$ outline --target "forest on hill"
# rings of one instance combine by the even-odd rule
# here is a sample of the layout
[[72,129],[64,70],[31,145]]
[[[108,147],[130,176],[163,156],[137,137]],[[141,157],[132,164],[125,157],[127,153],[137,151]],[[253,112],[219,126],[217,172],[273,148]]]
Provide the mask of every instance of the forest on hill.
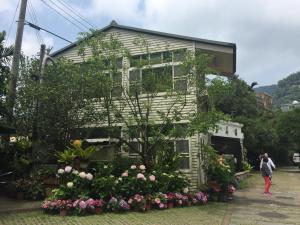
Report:
[[300,101],[300,71],[294,73],[283,79],[279,81],[278,81],[277,85],[259,86],[261,87],[255,88],[256,93],[257,92],[265,92],[273,96],[273,103],[274,107],[277,107],[283,104],[291,103],[295,100]]

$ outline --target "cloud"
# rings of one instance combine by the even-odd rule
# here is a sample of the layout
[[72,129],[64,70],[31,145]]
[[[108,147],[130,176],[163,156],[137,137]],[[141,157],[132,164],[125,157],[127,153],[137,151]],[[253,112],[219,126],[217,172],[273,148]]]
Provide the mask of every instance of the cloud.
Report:
[[285,1],[261,0],[244,1],[236,0],[227,1],[223,0],[191,0],[187,2],[180,0],[149,0],[145,2],[145,15],[142,20],[144,27],[162,31],[221,41],[233,42],[237,44],[237,73],[244,79],[249,82],[256,80],[261,84],[267,84],[274,83],[291,72],[299,70],[299,63],[300,42],[298,41],[300,37],[300,1],[287,0]]
[[[177,0],[75,0],[67,3],[99,28],[108,25],[111,20],[116,20],[119,24],[196,37],[220,41],[232,42],[237,44],[237,73],[250,84],[254,80],[261,84],[268,84],[275,83],[292,72],[299,70],[300,34],[300,1],[290,0],[281,1],[267,0],[254,0],[250,1],[232,0],[191,0],[187,1]],[[75,40],[78,29],[53,12],[39,0],[30,0],[37,13],[39,25],[71,40]],[[18,0],[0,0],[0,26],[7,31]],[[35,37],[34,30],[25,29],[24,40],[24,51],[31,55],[40,49]],[[56,49],[67,44],[55,38],[46,35],[49,39],[49,43],[55,45]]]

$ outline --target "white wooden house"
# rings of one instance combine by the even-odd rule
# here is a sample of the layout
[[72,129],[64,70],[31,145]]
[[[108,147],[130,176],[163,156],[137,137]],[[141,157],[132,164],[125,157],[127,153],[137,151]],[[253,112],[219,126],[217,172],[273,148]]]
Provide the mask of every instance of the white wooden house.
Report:
[[[184,78],[184,74],[180,74],[180,57],[175,56],[178,50],[186,49],[194,52],[198,50],[214,55],[214,69],[224,76],[229,76],[235,73],[236,67],[236,45],[232,43],[214,41],[172,34],[119,25],[114,20],[109,25],[100,30],[108,34],[117,34],[118,38],[131,53],[137,59],[144,56],[144,52],[134,44],[134,40],[142,35],[148,42],[149,46],[150,56],[156,63],[152,66],[158,68],[163,67],[165,63],[164,59],[167,53],[172,58],[167,62],[171,67],[170,75],[173,81],[173,88],[189,88],[187,82]],[[199,187],[205,180],[200,164],[201,150],[201,145],[209,139],[206,135],[197,134],[196,135],[183,139],[178,140],[174,146],[175,150],[181,153],[182,158],[180,168],[191,180],[191,184],[193,188]],[[72,60],[75,64],[82,62],[82,58],[78,54],[78,43],[75,42],[53,53],[51,57],[65,57]],[[123,85],[130,85],[131,76],[135,76],[135,69],[133,63],[128,58],[123,57],[119,64],[123,67],[121,77]],[[109,138],[101,128],[89,136],[88,142],[94,142],[109,141]],[[187,97],[188,103],[183,112],[197,111],[196,96],[191,92]],[[162,108],[168,103],[163,96],[158,95],[154,103],[154,108]],[[101,154],[108,158],[111,157],[116,149],[109,145],[102,150]],[[140,70],[139,75],[142,80],[143,74]],[[159,123],[158,116],[156,121]],[[183,124],[187,121],[181,121]],[[87,53],[86,57],[90,56]],[[168,46],[167,52],[166,45]]]

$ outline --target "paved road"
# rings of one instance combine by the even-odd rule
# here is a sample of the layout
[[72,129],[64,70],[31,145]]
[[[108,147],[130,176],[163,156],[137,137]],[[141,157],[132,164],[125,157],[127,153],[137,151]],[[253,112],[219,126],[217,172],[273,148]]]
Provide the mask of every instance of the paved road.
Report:
[[235,200],[230,204],[226,215],[223,221],[223,225],[250,225],[254,224],[265,225],[284,225],[296,224],[300,225],[300,171],[295,168],[286,168],[275,171],[272,179],[273,183],[271,187],[272,197],[263,196],[263,180],[259,173],[252,175],[249,181],[253,186],[248,189],[236,192]]

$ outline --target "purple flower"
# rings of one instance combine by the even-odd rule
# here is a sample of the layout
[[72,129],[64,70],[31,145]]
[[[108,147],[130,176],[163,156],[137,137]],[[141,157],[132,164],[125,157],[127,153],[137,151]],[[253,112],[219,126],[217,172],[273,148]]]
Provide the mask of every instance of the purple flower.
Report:
[[123,210],[129,210],[130,208],[129,204],[124,200],[120,200],[119,205],[119,207]]

